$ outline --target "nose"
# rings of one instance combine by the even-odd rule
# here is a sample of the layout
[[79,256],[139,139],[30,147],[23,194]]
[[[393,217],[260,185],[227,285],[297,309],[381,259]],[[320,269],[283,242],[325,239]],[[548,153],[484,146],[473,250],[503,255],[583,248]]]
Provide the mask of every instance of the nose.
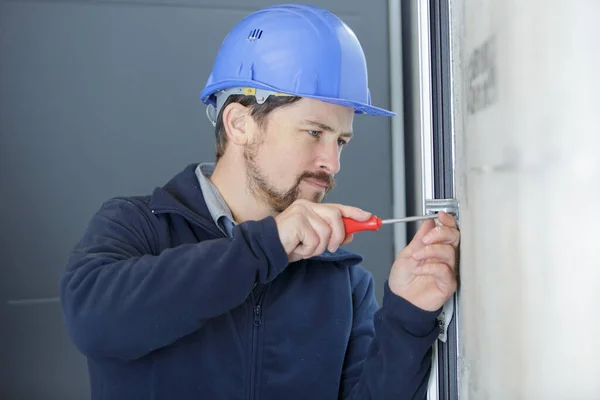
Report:
[[337,143],[332,144],[328,143],[321,146],[321,151],[318,160],[318,165],[319,169],[331,175],[334,175],[338,173],[340,169],[340,149]]

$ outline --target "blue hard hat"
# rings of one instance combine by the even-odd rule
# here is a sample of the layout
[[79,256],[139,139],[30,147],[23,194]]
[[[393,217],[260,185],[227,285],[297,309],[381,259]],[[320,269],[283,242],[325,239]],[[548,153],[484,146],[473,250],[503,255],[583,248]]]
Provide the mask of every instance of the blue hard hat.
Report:
[[219,50],[211,73],[201,94],[201,101],[213,108],[210,118],[213,122],[226,97],[235,93],[256,95],[260,103],[270,95],[289,95],[307,97],[351,108],[357,113],[382,116],[394,116],[393,112],[372,106],[368,85],[367,66],[363,50],[354,32],[340,19],[331,12],[315,6],[286,4],[267,7],[249,15],[239,22],[225,38]]

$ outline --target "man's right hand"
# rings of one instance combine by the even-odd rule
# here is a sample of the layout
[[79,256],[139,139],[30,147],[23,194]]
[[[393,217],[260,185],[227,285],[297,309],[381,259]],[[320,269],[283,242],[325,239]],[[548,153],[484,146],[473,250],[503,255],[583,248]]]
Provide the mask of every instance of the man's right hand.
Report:
[[339,246],[352,241],[353,235],[346,236],[342,217],[352,218],[362,222],[370,218],[371,214],[358,208],[336,204],[330,204],[316,203],[305,200],[299,199],[275,218],[280,239],[290,262],[308,258],[321,254],[327,249],[331,252],[335,252]]

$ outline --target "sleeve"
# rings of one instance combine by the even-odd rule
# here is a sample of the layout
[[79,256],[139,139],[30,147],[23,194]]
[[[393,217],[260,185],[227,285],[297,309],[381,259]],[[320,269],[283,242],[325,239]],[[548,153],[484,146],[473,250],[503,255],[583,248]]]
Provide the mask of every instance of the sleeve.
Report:
[[378,309],[373,289],[373,280],[370,274],[366,274],[354,290],[355,298],[355,309],[353,327],[347,350],[341,385],[340,398],[345,400],[422,399],[426,397],[427,383],[431,366],[431,348],[438,335],[437,315],[440,311],[430,312],[421,309],[391,292],[386,280],[382,307]]
[[[129,360],[141,357],[156,349],[163,347],[200,328],[206,320],[217,316],[243,303],[256,283],[267,283],[276,277],[288,264],[288,259],[279,239],[274,219],[270,217],[260,221],[249,221],[235,227],[233,238],[222,238],[169,248],[154,256],[152,247],[156,234],[148,216],[134,203],[124,200],[110,200],[92,218],[83,236],[70,255],[60,283],[61,304],[68,331],[74,343],[83,354],[92,357],[111,357]],[[244,268],[238,267],[243,258]]]

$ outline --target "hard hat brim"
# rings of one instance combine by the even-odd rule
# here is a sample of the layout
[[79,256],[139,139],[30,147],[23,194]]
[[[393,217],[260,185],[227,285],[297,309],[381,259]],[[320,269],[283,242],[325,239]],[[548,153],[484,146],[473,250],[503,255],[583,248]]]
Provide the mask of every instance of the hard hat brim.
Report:
[[396,116],[396,113],[388,110],[363,103],[351,101],[341,99],[307,95],[302,97],[310,98],[322,101],[328,103],[334,104],[354,109],[356,114],[359,114],[373,116]]

